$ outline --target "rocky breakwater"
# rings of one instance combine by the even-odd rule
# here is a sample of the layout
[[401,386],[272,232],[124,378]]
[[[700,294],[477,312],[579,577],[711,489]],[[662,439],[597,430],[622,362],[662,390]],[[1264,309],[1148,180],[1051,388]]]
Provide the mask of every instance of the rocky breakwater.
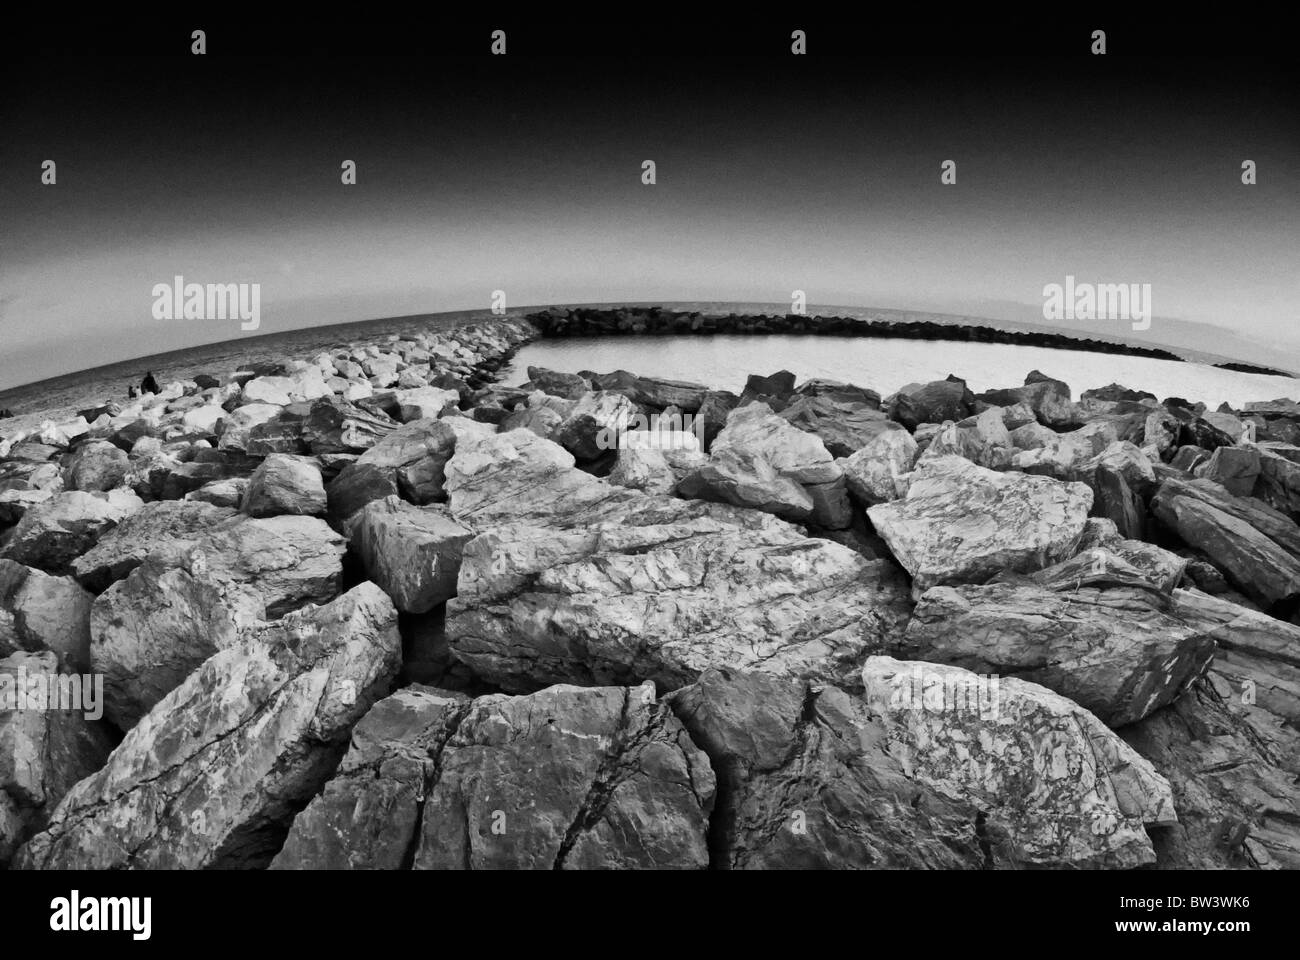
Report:
[[1034,371],[1022,385],[975,396],[957,376],[882,396],[865,386],[754,375],[740,394],[630,373],[530,371],[516,387],[490,381],[490,367],[535,331],[503,321],[236,374],[214,386],[165,388],[163,399],[7,443],[0,466],[0,667],[103,677],[103,715],[0,708],[0,825],[0,861],[19,867],[529,869],[1300,867],[1300,628],[1290,566],[1300,563],[1300,407],[1286,400],[1219,412],[1111,384],[1076,396],[1066,383]]

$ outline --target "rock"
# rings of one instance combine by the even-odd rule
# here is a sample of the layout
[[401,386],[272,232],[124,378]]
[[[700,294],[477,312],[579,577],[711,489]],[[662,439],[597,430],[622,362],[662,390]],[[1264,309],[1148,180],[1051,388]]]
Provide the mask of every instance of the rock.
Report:
[[100,593],[113,582],[124,578],[162,543],[172,547],[197,541],[213,526],[234,516],[236,512],[208,504],[182,501],[159,501],[146,504],[102,537],[95,547],[71,563],[72,573],[83,586],[95,593]]
[[1195,476],[1219,483],[1231,495],[1241,497],[1251,496],[1261,471],[1261,455],[1258,449],[1227,446],[1218,446],[1212,453],[1209,460],[1195,469]]
[[807,488],[779,472],[765,459],[756,453],[735,447],[715,451],[707,462],[690,471],[678,481],[677,490],[682,497],[736,505],[762,511],[795,522],[806,521],[812,517],[815,504]]
[[1052,573],[1068,572],[1069,565],[1081,560],[1093,566],[1097,566],[1095,552],[1099,549],[1118,558],[1134,569],[1160,593],[1169,594],[1179,585],[1188,566],[1186,559],[1151,543],[1121,537],[1113,520],[1089,517],[1079,544],[1078,553],[1070,560],[1035,574],[1035,578],[1041,582]]
[[[353,745],[336,776],[296,821],[275,868],[558,869],[701,869],[708,866],[707,830],[715,783],[707,758],[693,744],[669,709],[656,702],[651,684],[637,688],[586,688],[558,686],[522,697],[488,696],[473,701],[430,688],[412,687],[378,703],[356,728]],[[374,811],[359,820],[356,811]]]
[[1139,402],[1143,400],[1156,401],[1155,395],[1146,391],[1133,390],[1113,382],[1107,386],[1083,391],[1080,399],[1095,399],[1107,401],[1124,401]]
[[576,400],[581,398],[592,389],[591,385],[583,378],[574,374],[563,373],[533,366],[529,366],[526,371],[534,389],[556,396]]
[[933,585],[983,581],[1003,570],[1030,572],[1063,560],[1075,552],[1092,502],[1092,493],[1085,485],[1014,473],[997,473],[957,457],[945,457],[920,463],[904,499],[869,507],[868,518],[901,564],[913,576],[913,592],[918,596]]
[[214,506],[237,510],[242,503],[247,492],[249,482],[248,478],[236,478],[212,481],[195,490],[185,494],[183,501],[208,503]]
[[647,493],[668,495],[672,493],[681,479],[694,470],[703,466],[708,460],[701,451],[693,449],[669,450],[651,448],[645,449],[634,449],[622,448],[618,450],[616,462],[607,479],[610,483]]
[[501,422],[498,429],[503,433],[518,429],[527,429],[541,437],[549,439],[564,420],[564,415],[549,407],[534,408],[530,407],[525,409],[517,409],[506,416]]
[[133,493],[115,489],[106,493],[89,493],[82,491],[70,491],[58,494],[27,510],[13,531],[12,537],[0,553],[4,557],[54,573],[65,573],[74,559],[89,550],[101,536],[144,505]]
[[743,406],[753,403],[764,403],[771,411],[779,412],[789,404],[793,395],[796,379],[794,374],[785,369],[769,376],[749,375],[737,406]]
[[839,399],[830,395],[802,397],[793,401],[779,415],[793,425],[820,438],[830,453],[836,457],[847,457],[871,442],[879,434],[877,424],[889,422],[878,409],[865,403]]
[[219,449],[230,449],[243,452],[247,451],[253,428],[271,421],[281,413],[283,407],[270,403],[248,403],[237,408],[228,414],[223,421],[219,436],[218,445]]
[[399,389],[396,394],[401,419],[404,423],[424,419],[436,419],[445,411],[456,406],[460,399],[459,393],[453,390],[445,390],[425,385],[414,389]]
[[30,840],[15,862],[19,868],[64,869],[215,869],[265,866],[280,849],[296,812],[321,790],[346,747],[351,727],[387,690],[400,665],[400,644],[393,605],[378,587],[366,582],[329,604],[294,613],[245,642],[216,653],[165,697],[130,731],[101,770],[74,786],[55,812],[47,829]]
[[447,469],[452,515],[482,532],[465,546],[456,598],[448,602],[447,631],[455,656],[481,677],[508,691],[523,691],[558,682],[607,684],[650,679],[672,690],[714,665],[748,666],[790,676],[817,676],[852,683],[855,665],[868,650],[880,650],[906,619],[905,587],[888,562],[866,560],[841,545],[802,537],[796,529],[762,513],[702,502],[649,497],[604,482],[575,469],[567,452],[523,430],[481,439],[458,451]]
[[621,394],[606,391],[584,394],[574,406],[569,414],[553,432],[551,438],[580,460],[594,460],[603,453],[618,448],[620,436],[628,431],[635,409],[629,400]]
[[864,507],[896,499],[906,494],[907,482],[902,476],[912,470],[918,455],[917,443],[906,429],[893,421],[882,421],[874,430],[874,435],[858,450],[846,459],[837,461],[844,472],[850,494]]
[[800,397],[824,397],[838,402],[859,403],[864,404],[879,411],[881,400],[880,394],[874,390],[823,378],[813,378],[800,384],[794,392]]
[[883,747],[897,760],[910,778],[951,799],[971,804],[985,813],[983,831],[994,861],[1010,866],[1127,869],[1154,863],[1156,857],[1146,828],[1177,822],[1169,784],[1147,761],[1081,707],[1040,686],[1013,678],[983,678],[957,667],[870,656],[863,670],[866,704],[884,723]]
[[169,566],[157,558],[135,567],[127,578],[113,584],[95,599],[90,618],[90,661],[95,672],[105,677],[105,717],[120,729],[127,730],[210,656],[239,642],[265,617],[265,605],[261,594],[249,585],[207,576],[201,565]]
[[[0,709],[0,870],[7,866],[14,853],[29,836],[44,827],[48,817],[68,790],[78,781],[101,768],[112,746],[108,735],[96,720],[87,718],[85,710],[32,708],[29,704],[26,709]],[[21,653],[0,659],[0,702],[14,694],[20,681],[37,682],[39,689],[48,693],[50,681],[60,670],[54,653]],[[93,690],[83,702],[66,705],[92,707]]]
[[[388,416],[364,409],[343,399],[324,397],[311,404],[300,423],[299,432],[302,441],[311,453],[318,456],[335,453],[359,453],[369,449],[396,429],[398,424]],[[294,450],[270,451],[271,452],[303,452]]]
[[630,399],[638,403],[660,408],[674,406],[687,413],[696,413],[709,392],[709,388],[700,384],[649,377],[638,377],[633,381],[628,395]]
[[1112,728],[1135,722],[1173,701],[1208,665],[1215,652],[1215,641],[1193,618],[1181,616],[1178,603],[1138,580],[1112,580],[1122,560],[1100,551],[1096,559],[1102,569],[1090,575],[1086,566],[1077,580],[1049,588],[1028,582],[933,587],[920,598],[898,655],[906,659],[952,664],[979,673],[1013,676],[1044,686],[1079,704]]
[[63,473],[65,490],[107,491],[122,484],[128,470],[129,458],[125,452],[113,444],[103,440],[92,440],[77,447]]
[[709,449],[718,433],[724,428],[729,414],[740,403],[737,395],[728,391],[718,391],[712,390],[707,392],[701,403],[697,417],[702,424],[704,448]]
[[[351,505],[357,498],[356,489],[364,486],[374,492],[389,486],[387,482],[376,484],[372,478],[379,477],[395,482],[402,496],[420,505],[445,499],[444,469],[456,446],[456,432],[446,421],[425,419],[410,422],[398,428],[363,453],[355,463],[343,469],[334,483],[340,484],[338,501]],[[349,498],[342,495],[349,490],[353,491]]]
[[1100,464],[1094,469],[1092,487],[1094,494],[1094,515],[1107,518],[1114,522],[1120,536],[1131,539],[1144,539],[1146,535],[1146,510],[1142,499],[1129,485],[1122,472],[1107,464]]
[[919,459],[929,460],[944,456],[960,456],[982,466],[994,469],[1004,469],[1010,462],[1013,452],[1011,438],[1000,413],[1000,408],[990,407],[980,414],[966,419],[958,423],[946,422],[936,434]]
[[[1264,443],[1255,448],[1259,467],[1254,493],[1267,504],[1280,512],[1297,517],[1300,513],[1300,447],[1284,444]],[[1215,451],[1215,456],[1230,455],[1239,448],[1222,447]],[[1240,481],[1244,484],[1246,476],[1242,476]],[[1207,474],[1210,480],[1216,478]],[[1228,486],[1229,492],[1236,492]]]
[[20,521],[29,508],[47,501],[56,494],[48,490],[9,489],[0,491],[0,526],[15,524]]
[[363,508],[352,525],[352,542],[368,574],[390,597],[399,611],[407,613],[424,613],[454,596],[463,547],[474,535],[473,531],[452,519],[443,508],[433,506],[419,507],[406,503],[393,495],[382,500],[374,501]]
[[1185,542],[1206,554],[1237,588],[1256,601],[1287,616],[1300,607],[1300,526],[1258,501],[1233,497],[1219,485],[1207,480],[1184,481],[1169,479],[1162,483],[1150,506],[1156,516]]
[[913,432],[920,424],[963,420],[972,413],[974,398],[962,380],[949,379],[922,384],[909,384],[903,387],[887,401],[889,417]]
[[834,687],[815,688],[808,683],[760,673],[708,670],[692,685],[677,690],[666,698],[694,740],[707,753],[718,780],[718,800],[709,825],[715,867],[722,869],[978,869],[987,865],[977,827],[978,811],[913,780],[885,746],[884,726],[862,701]]
[[370,502],[399,494],[399,488],[395,469],[375,464],[353,463],[345,466],[327,487],[327,502],[330,516],[341,521],[346,520]]
[[248,584],[260,593],[265,604],[267,619],[276,619],[305,604],[327,602],[339,593],[345,541],[318,518],[286,515],[262,519],[239,515],[214,525],[199,538],[160,546],[156,553],[167,566],[184,566],[199,578]]
[[[86,671],[89,661],[91,595],[69,577],[53,576],[11,560],[0,559],[0,615],[8,615],[13,648],[33,652],[50,651],[57,655],[59,666],[75,672]],[[12,652],[4,650],[4,641],[0,638],[0,656]],[[0,626],[0,634],[6,627]]]
[[327,507],[327,499],[319,465],[312,459],[273,453],[265,459],[251,476],[240,510],[251,517],[268,517],[282,515],[300,515],[311,516],[325,514]]
[[[1222,682],[1207,677],[1171,705],[1123,731],[1124,739],[1170,782],[1179,822],[1176,826],[1153,831],[1158,869],[1300,868],[1300,736],[1294,729],[1270,720],[1264,710],[1241,704],[1239,695]],[[1245,829],[1245,842],[1232,843],[1224,827]]]

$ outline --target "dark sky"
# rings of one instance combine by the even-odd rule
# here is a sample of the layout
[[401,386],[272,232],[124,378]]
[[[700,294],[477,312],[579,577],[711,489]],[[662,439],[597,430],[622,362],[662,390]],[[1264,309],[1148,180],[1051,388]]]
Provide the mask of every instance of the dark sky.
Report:
[[[505,289],[509,304],[626,300],[786,300],[797,287],[815,304],[883,304],[975,312],[980,301],[1041,304],[1043,286],[1072,274],[1084,281],[1152,284],[1155,314],[1218,325],[1253,339],[1300,342],[1300,116],[1295,80],[1266,57],[1214,66],[1200,58],[702,57],[242,58],[208,57],[42,59],[9,66],[0,125],[0,388],[118,359],[241,335],[236,321],[154,321],[152,287],[181,273],[188,281],[262,284],[262,334],[313,324],[487,306],[492,289]],[[1258,163],[1258,186],[1240,185],[1241,160]],[[58,185],[41,186],[40,163],[57,161]],[[940,163],[957,160],[957,186],[940,184]],[[339,183],[344,159],[357,161],[358,185]],[[657,162],[657,185],[640,183],[645,159]]]

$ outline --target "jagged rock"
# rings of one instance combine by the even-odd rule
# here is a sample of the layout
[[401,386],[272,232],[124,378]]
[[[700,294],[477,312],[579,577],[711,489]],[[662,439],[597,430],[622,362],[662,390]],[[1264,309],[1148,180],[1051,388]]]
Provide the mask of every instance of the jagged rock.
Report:
[[[359,453],[370,448],[397,428],[398,424],[388,416],[364,409],[352,403],[330,396],[316,400],[307,411],[300,424],[300,435],[310,452],[318,456],[334,453]],[[274,452],[302,452],[292,450]]]
[[458,392],[424,385],[413,389],[399,389],[396,394],[401,419],[404,423],[424,419],[436,419],[449,408],[453,408],[458,404],[460,397]]
[[[69,577],[57,577],[7,559],[0,559],[0,612],[9,626],[0,625],[0,656],[20,649],[35,652],[47,650],[57,655],[60,666],[76,671],[84,671],[89,663],[90,631],[89,627],[90,607],[93,597]],[[7,644],[2,635],[7,631],[11,638]]]
[[77,703],[56,704],[52,709],[27,708],[15,709],[18,682],[37,679],[41,689],[49,693],[48,678],[60,673],[56,655],[48,651],[40,653],[22,652],[0,659],[0,744],[0,869],[4,868],[20,845],[32,834],[44,828],[49,814],[73,785],[101,768],[111,749],[110,738],[95,718],[87,719],[87,711],[63,707],[94,708],[94,688]]
[[978,466],[963,458],[945,457],[919,463],[905,498],[870,507],[867,512],[874,527],[912,577],[917,597],[933,585],[983,581],[1003,570],[1029,572],[1063,560],[1075,552],[1092,502],[1092,493],[1085,485],[1014,473],[998,473]]
[[474,700],[426,687],[410,687],[377,704],[356,727],[351,748],[336,776],[297,819],[274,868],[425,869],[699,869],[708,866],[707,825],[714,798],[714,778],[708,762],[667,707],[656,702],[652,685],[635,688],[556,686],[522,697],[488,696]]
[[274,454],[267,457],[251,476],[241,507],[242,512],[253,517],[268,517],[282,515],[321,515],[327,511],[327,499],[319,465],[312,459],[281,454]]
[[984,829],[995,861],[1013,866],[1131,868],[1153,863],[1156,858],[1146,828],[1177,822],[1169,784],[1150,764],[1087,711],[1043,687],[1013,678],[983,678],[955,666],[925,663],[907,663],[887,657],[869,657],[863,670],[866,703],[883,720],[885,749],[898,760],[908,777],[954,800],[970,803],[986,814]]
[[882,421],[875,429],[874,435],[861,448],[848,458],[838,461],[844,472],[849,491],[864,507],[900,498],[906,493],[907,481],[902,477],[913,469],[919,452],[916,441],[906,429],[892,421]]
[[528,380],[532,383],[533,388],[555,396],[577,400],[593,389],[587,381],[578,375],[557,372],[538,367],[531,366],[527,368]]
[[448,602],[448,633],[456,657],[502,689],[520,691],[555,682],[608,683],[652,679],[671,690],[713,665],[748,665],[787,675],[848,679],[866,651],[881,648],[906,617],[905,587],[887,561],[868,561],[841,545],[802,537],[796,529],[763,513],[702,502],[649,497],[607,483],[573,468],[571,455],[523,430],[482,438],[459,451],[447,468],[452,515],[484,532],[465,546],[456,598]]
[[729,391],[709,390],[701,402],[697,417],[702,424],[704,449],[708,450],[719,432],[725,427],[729,414],[739,403],[739,396]]
[[[1122,537],[1113,521],[1102,518],[1089,518],[1079,543],[1078,552],[1071,560],[1035,574],[1035,578],[1041,582],[1051,573],[1068,572],[1068,565],[1082,558],[1095,567],[1097,549],[1117,557],[1136,570],[1160,592],[1170,594],[1180,583],[1189,563],[1186,559],[1151,543]],[[1104,557],[1101,566],[1105,567]]]
[[972,413],[974,398],[963,380],[949,379],[922,384],[907,384],[887,401],[890,418],[904,425],[908,430],[913,431],[921,424],[963,420]]
[[347,520],[368,503],[399,493],[396,471],[391,468],[379,465],[355,462],[346,465],[327,487],[327,502],[330,516],[341,521]]
[[1002,469],[1007,466],[1013,454],[1011,436],[1005,425],[999,408],[991,407],[979,414],[955,423],[945,422],[929,443],[920,459],[929,460],[944,456],[957,455],[987,468]]
[[808,520],[813,515],[814,501],[806,487],[782,474],[758,453],[736,447],[721,449],[716,447],[709,460],[686,474],[678,483],[677,488],[680,495],[686,498],[733,504],[765,512],[796,522]]
[[69,491],[58,494],[28,509],[14,529],[10,540],[0,552],[1,556],[54,573],[66,572],[72,560],[89,550],[101,536],[144,505],[140,498],[127,491],[117,489],[104,493],[89,493],[82,491]]
[[1133,390],[1113,382],[1105,387],[1089,389],[1082,392],[1081,399],[1095,399],[1107,401],[1124,401],[1139,402],[1143,400],[1156,401],[1155,395],[1147,391]]
[[902,658],[958,665],[974,672],[1020,677],[1064,695],[1113,728],[1134,722],[1169,703],[1206,668],[1215,652],[1215,641],[1195,618],[1182,615],[1179,603],[1144,580],[1140,573],[1112,554],[1100,550],[1073,576],[1048,588],[1031,582],[933,587],[920,598],[898,653]]
[[874,390],[823,378],[813,378],[801,383],[793,392],[800,397],[825,397],[837,401],[864,404],[879,411],[881,400],[880,394]]
[[1261,472],[1261,455],[1259,449],[1227,446],[1218,446],[1212,453],[1208,461],[1195,467],[1195,476],[1218,483],[1231,495],[1239,497],[1251,496]]
[[[363,453],[355,463],[344,468],[331,486],[331,505],[337,500],[339,508],[330,507],[336,515],[345,516],[346,505],[356,509],[373,499],[379,499],[395,491],[387,489],[393,482],[404,497],[420,505],[444,499],[444,469],[456,446],[456,432],[448,421],[424,419],[410,422],[398,428]],[[334,492],[336,483],[338,487],[337,497]]]
[[237,510],[243,501],[246,494],[249,482],[248,478],[236,477],[212,481],[195,490],[185,494],[183,501],[208,503],[214,506]]
[[1294,611],[1300,602],[1300,526],[1258,501],[1232,497],[1223,487],[1208,480],[1182,481],[1170,478],[1162,483],[1150,506],[1156,516],[1185,542],[1206,554],[1237,588],[1256,601],[1280,612]]
[[[1259,472],[1254,492],[1257,496],[1274,509],[1295,516],[1300,514],[1300,447],[1286,444],[1264,443],[1255,448],[1258,456]],[[1216,455],[1229,454],[1236,448],[1223,447],[1215,451]]]
[[[701,384],[650,377],[637,377],[630,386],[629,398],[638,403],[660,408],[675,406],[684,412],[693,413],[699,410],[702,403],[709,392],[709,388]],[[596,389],[609,389],[603,387]]]
[[707,753],[718,780],[718,800],[709,825],[716,869],[976,869],[986,866],[974,808],[913,780],[885,747],[883,726],[862,701],[834,687],[814,688],[809,683],[762,674],[709,669],[693,684],[666,697],[694,740]]
[[16,524],[31,507],[45,502],[55,495],[53,491],[37,489],[9,489],[0,491],[0,526]]
[[553,432],[551,438],[580,460],[593,460],[603,453],[617,448],[619,436],[627,431],[636,411],[632,404],[623,394],[607,391],[584,393],[561,423]]
[[95,600],[90,616],[90,661],[95,672],[105,677],[105,717],[120,729],[128,729],[211,655],[241,641],[266,615],[262,595],[250,585],[209,577],[201,565],[197,576],[190,566],[169,566],[159,558],[137,565],[126,578],[111,585]]
[[1211,674],[1168,707],[1123,731],[1124,739],[1169,781],[1179,822],[1176,826],[1153,831],[1158,869],[1223,869],[1227,868],[1300,869],[1300,734],[1293,728],[1277,722],[1260,708],[1241,704],[1241,694]]
[[474,532],[451,518],[443,507],[416,507],[392,495],[384,499],[368,503],[352,524],[352,542],[370,577],[386,591],[400,612],[424,613],[455,595],[463,545],[474,536]]
[[52,869],[188,869],[266,866],[281,846],[296,812],[322,788],[345,749],[351,727],[387,690],[400,665],[400,644],[393,605],[377,586],[365,582],[328,605],[299,611],[265,628],[257,637],[216,653],[164,698],[130,731],[102,769],[73,787],[53,814],[48,829],[36,835],[18,855],[15,867]]
[[651,448],[622,448],[618,450],[616,462],[607,479],[610,483],[653,494],[671,494],[681,479],[694,470],[703,466],[708,460],[701,450],[693,448],[663,449]]
[[1122,471],[1104,463],[1096,466],[1093,472],[1091,487],[1094,492],[1093,512],[1098,516],[1108,518],[1114,522],[1120,535],[1132,539],[1143,539],[1146,535],[1146,509],[1141,497],[1130,487]]
[[862,402],[843,399],[826,394],[797,398],[780,412],[779,416],[800,429],[818,436],[834,457],[847,457],[865,446],[877,436],[879,431],[877,424],[888,422],[879,409]]
[[283,408],[279,405],[268,403],[248,403],[237,408],[228,414],[223,421],[218,442],[219,449],[229,449],[243,452],[247,451],[253,428],[269,422],[279,416]]
[[530,404],[528,408],[518,409],[508,414],[501,422],[498,429],[503,433],[516,429],[527,429],[544,438],[550,438],[563,421],[565,415],[548,407],[533,408]]
[[200,539],[211,527],[234,516],[235,511],[208,504],[185,501],[158,501],[145,504],[102,537],[94,547],[71,563],[72,573],[83,586],[95,593],[100,593],[112,583],[125,577],[162,543],[172,547]]
[[763,403],[772,411],[779,412],[789,404],[794,393],[796,379],[794,374],[785,369],[769,376],[749,375],[737,405],[742,407],[752,403]]
[[108,491],[122,484],[128,470],[130,460],[125,452],[110,442],[103,440],[92,440],[76,448],[63,472],[65,490]]

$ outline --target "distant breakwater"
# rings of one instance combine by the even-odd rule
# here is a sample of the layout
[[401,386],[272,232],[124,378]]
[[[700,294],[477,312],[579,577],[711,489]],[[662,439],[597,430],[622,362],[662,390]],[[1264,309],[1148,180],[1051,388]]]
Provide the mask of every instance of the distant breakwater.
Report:
[[948,324],[929,321],[890,321],[837,316],[742,314],[711,315],[698,312],[675,311],[659,307],[595,308],[549,308],[526,316],[545,338],[589,336],[652,336],[734,334],[804,334],[949,341],[1032,346],[1149,358],[1182,362],[1184,358],[1167,350],[1053,333],[1010,331],[974,324]]

